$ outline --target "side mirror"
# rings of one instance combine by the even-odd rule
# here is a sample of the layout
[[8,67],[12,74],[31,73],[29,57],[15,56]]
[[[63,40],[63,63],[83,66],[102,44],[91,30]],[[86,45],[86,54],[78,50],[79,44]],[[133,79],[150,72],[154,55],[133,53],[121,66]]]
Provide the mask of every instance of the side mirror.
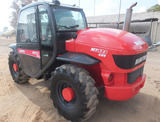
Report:
[[77,38],[78,34],[73,34],[72,38],[75,39]]
[[24,33],[24,29],[18,29],[18,34],[23,34]]
[[26,42],[31,42],[31,40],[29,39],[27,39]]

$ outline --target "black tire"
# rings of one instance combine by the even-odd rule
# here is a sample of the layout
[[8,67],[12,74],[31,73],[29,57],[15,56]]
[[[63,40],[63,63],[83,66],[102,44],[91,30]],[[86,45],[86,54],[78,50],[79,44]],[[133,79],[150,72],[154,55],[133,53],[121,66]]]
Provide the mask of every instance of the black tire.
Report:
[[[12,52],[10,52],[8,60],[9,68],[11,75],[14,81],[19,84],[23,84],[28,82],[29,78],[30,77],[26,75],[22,69],[20,64],[19,61],[18,56],[15,54],[14,54],[13,50]],[[17,66],[18,70],[19,71],[15,71],[13,68],[13,64],[17,64],[18,68]]]
[[[95,82],[91,76],[89,76],[89,73],[85,70],[76,66],[68,64],[66,64],[56,68],[56,70],[52,73],[51,82],[51,97],[53,101],[54,106],[58,109],[59,114],[65,117],[65,118],[74,122],[77,122],[86,120],[92,116],[96,110],[96,107],[98,103],[97,94],[98,96],[98,91],[96,87],[94,85]],[[75,94],[75,95],[74,99],[69,102],[66,101],[62,96],[62,90],[66,87],[65,85],[67,85],[72,88]],[[62,89],[61,90],[61,85],[64,88]],[[64,87],[62,84],[65,84]]]

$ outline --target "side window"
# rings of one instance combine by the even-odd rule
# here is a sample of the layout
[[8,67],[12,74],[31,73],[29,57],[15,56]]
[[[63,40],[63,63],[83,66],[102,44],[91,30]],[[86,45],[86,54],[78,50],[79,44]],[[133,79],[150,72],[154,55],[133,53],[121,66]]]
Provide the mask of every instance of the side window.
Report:
[[41,41],[41,45],[44,46],[50,46],[51,44],[52,35],[50,21],[49,23],[49,19],[47,11],[43,5],[39,5],[41,6],[38,6],[39,10],[39,17],[41,29],[41,36],[40,34]]
[[30,7],[32,8],[28,8],[22,11],[20,14],[18,25],[17,32],[17,41],[20,42],[37,42],[37,38],[36,27],[36,8],[34,7]]

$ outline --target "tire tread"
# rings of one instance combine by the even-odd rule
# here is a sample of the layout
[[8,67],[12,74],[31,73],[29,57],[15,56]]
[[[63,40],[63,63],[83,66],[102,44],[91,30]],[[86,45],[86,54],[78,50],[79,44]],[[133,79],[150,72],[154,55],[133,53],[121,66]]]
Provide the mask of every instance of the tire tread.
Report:
[[[27,83],[30,77],[26,75],[21,67],[21,64],[20,64],[18,56],[15,54],[14,53],[12,50],[9,55],[8,62],[8,63],[10,67],[10,72],[14,81],[19,84],[22,84]],[[13,60],[18,63],[18,77],[16,78],[12,75],[11,66],[10,65],[12,64],[10,64],[12,60]]]
[[[64,74],[68,76],[69,77],[73,77],[75,83],[76,81],[77,85],[79,85],[80,88],[82,93],[86,94],[85,95],[86,100],[85,105],[85,111],[81,111],[83,112],[83,116],[79,116],[81,117],[77,118],[77,120],[74,120],[70,119],[73,121],[82,121],[86,120],[92,116],[96,110],[96,107],[98,103],[98,100],[97,95],[99,94],[97,89],[94,85],[95,81],[94,80],[89,74],[86,70],[74,65],[70,64],[65,64],[57,68],[56,69],[54,72],[52,72],[51,82],[54,82],[54,77],[56,77],[56,75],[60,74]],[[61,115],[64,115],[63,111],[59,111],[59,107],[58,109],[57,106],[53,101],[55,107],[56,107]]]

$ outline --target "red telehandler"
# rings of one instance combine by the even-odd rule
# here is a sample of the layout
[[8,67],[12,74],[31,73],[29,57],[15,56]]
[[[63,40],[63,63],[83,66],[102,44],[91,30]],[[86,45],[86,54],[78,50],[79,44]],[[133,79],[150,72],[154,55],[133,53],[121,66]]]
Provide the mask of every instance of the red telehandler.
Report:
[[97,97],[99,93],[97,88],[103,88],[104,95],[107,99],[119,101],[128,100],[138,93],[145,83],[146,76],[143,72],[148,46],[144,40],[137,36],[128,32],[120,30],[107,28],[105,29],[89,29],[87,23],[83,10],[74,6],[63,5],[58,1],[51,2],[37,2],[24,6],[21,10],[19,14],[16,43],[9,46],[13,50],[9,56],[9,67],[13,79],[16,83],[21,84],[28,82],[29,78],[44,79],[49,79],[51,83],[50,89],[51,91],[51,98],[55,107],[57,108],[59,113],[67,119],[75,122],[85,120],[92,116],[96,109],[98,103],[98,99]]

